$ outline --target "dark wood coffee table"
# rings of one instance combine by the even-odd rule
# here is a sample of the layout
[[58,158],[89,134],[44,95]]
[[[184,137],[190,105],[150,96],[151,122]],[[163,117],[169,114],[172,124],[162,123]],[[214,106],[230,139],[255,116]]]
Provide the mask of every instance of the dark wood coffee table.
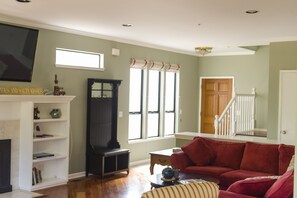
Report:
[[168,181],[163,181],[161,178],[163,177],[162,174],[158,173],[160,174],[155,174],[151,176],[150,176],[149,180],[151,184],[151,188],[157,188],[162,187],[175,185],[183,183],[182,182],[182,180],[195,179],[200,179],[206,181],[213,182],[217,184],[219,184],[219,180],[213,177],[202,175],[197,174],[181,173],[179,175],[179,179],[177,180],[166,182]]

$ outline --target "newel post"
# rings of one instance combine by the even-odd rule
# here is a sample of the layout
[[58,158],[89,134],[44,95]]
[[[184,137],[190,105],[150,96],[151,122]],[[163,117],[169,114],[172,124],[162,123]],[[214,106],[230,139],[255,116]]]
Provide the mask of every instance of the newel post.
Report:
[[215,115],[214,126],[215,131],[215,135],[218,135],[219,121],[219,116],[217,115]]

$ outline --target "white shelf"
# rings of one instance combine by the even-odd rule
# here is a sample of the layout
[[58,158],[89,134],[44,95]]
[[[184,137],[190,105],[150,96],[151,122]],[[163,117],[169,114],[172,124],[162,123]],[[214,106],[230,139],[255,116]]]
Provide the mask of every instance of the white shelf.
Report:
[[67,182],[67,180],[59,178],[43,178],[42,182],[34,185],[32,187],[32,191],[41,189],[55,186],[60,185],[66,184]]
[[[0,96],[0,102],[13,101],[7,109],[12,108],[16,109],[18,106],[18,112],[9,117],[19,117],[20,123],[19,167],[18,184],[20,189],[29,191],[56,186],[67,183],[68,179],[69,163],[69,137],[70,115],[70,103],[74,96]],[[33,185],[32,184],[32,170],[34,166],[39,172],[40,170],[43,177],[43,182]],[[62,117],[57,119],[50,118],[49,112],[55,108],[59,108],[62,113]],[[51,153],[55,155],[36,159],[33,159],[33,153]],[[33,119],[34,110],[38,106],[39,113],[38,116],[42,119]],[[54,135],[51,137],[42,137],[34,138],[34,135],[40,135],[45,134]],[[37,132],[37,125],[40,129]]]
[[60,118],[56,119],[48,118],[46,119],[34,119],[33,122],[36,123],[41,123],[56,122],[64,122],[68,120],[66,119]]
[[36,138],[33,138],[33,142],[40,142],[47,141],[60,140],[68,138],[65,136],[54,136],[52,137],[44,137],[40,138],[42,137],[38,138],[40,137]]
[[67,157],[66,155],[56,154],[53,155],[55,156],[44,157],[36,159],[33,159],[33,163],[39,163],[49,161],[61,159],[63,159]]

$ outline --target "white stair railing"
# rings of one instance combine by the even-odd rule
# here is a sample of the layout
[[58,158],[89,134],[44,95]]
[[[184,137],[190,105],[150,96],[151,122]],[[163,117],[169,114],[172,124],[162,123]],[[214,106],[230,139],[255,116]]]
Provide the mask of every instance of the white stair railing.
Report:
[[215,132],[216,135],[229,135],[233,136],[240,132],[250,132],[252,133],[254,129],[255,117],[255,89],[253,88],[252,94],[235,94],[235,95],[230,101],[220,116],[216,115],[215,118],[214,124]]

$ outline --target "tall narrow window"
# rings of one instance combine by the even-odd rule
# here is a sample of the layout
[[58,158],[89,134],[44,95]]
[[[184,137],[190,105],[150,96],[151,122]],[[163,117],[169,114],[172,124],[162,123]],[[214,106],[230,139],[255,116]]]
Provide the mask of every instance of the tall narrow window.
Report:
[[160,72],[156,70],[150,70],[149,72],[149,76],[148,89],[149,87],[148,96],[148,111],[147,130],[147,137],[155,137],[159,136],[159,118],[160,110],[159,112],[160,104]]
[[166,72],[165,91],[165,114],[164,129],[165,135],[170,135],[174,134],[175,128],[175,113],[176,85],[176,73],[172,72]]
[[139,139],[141,138],[142,130],[141,131],[142,125],[142,94],[143,74],[143,70],[139,69],[131,68],[130,71],[130,86],[129,113],[129,139]]

